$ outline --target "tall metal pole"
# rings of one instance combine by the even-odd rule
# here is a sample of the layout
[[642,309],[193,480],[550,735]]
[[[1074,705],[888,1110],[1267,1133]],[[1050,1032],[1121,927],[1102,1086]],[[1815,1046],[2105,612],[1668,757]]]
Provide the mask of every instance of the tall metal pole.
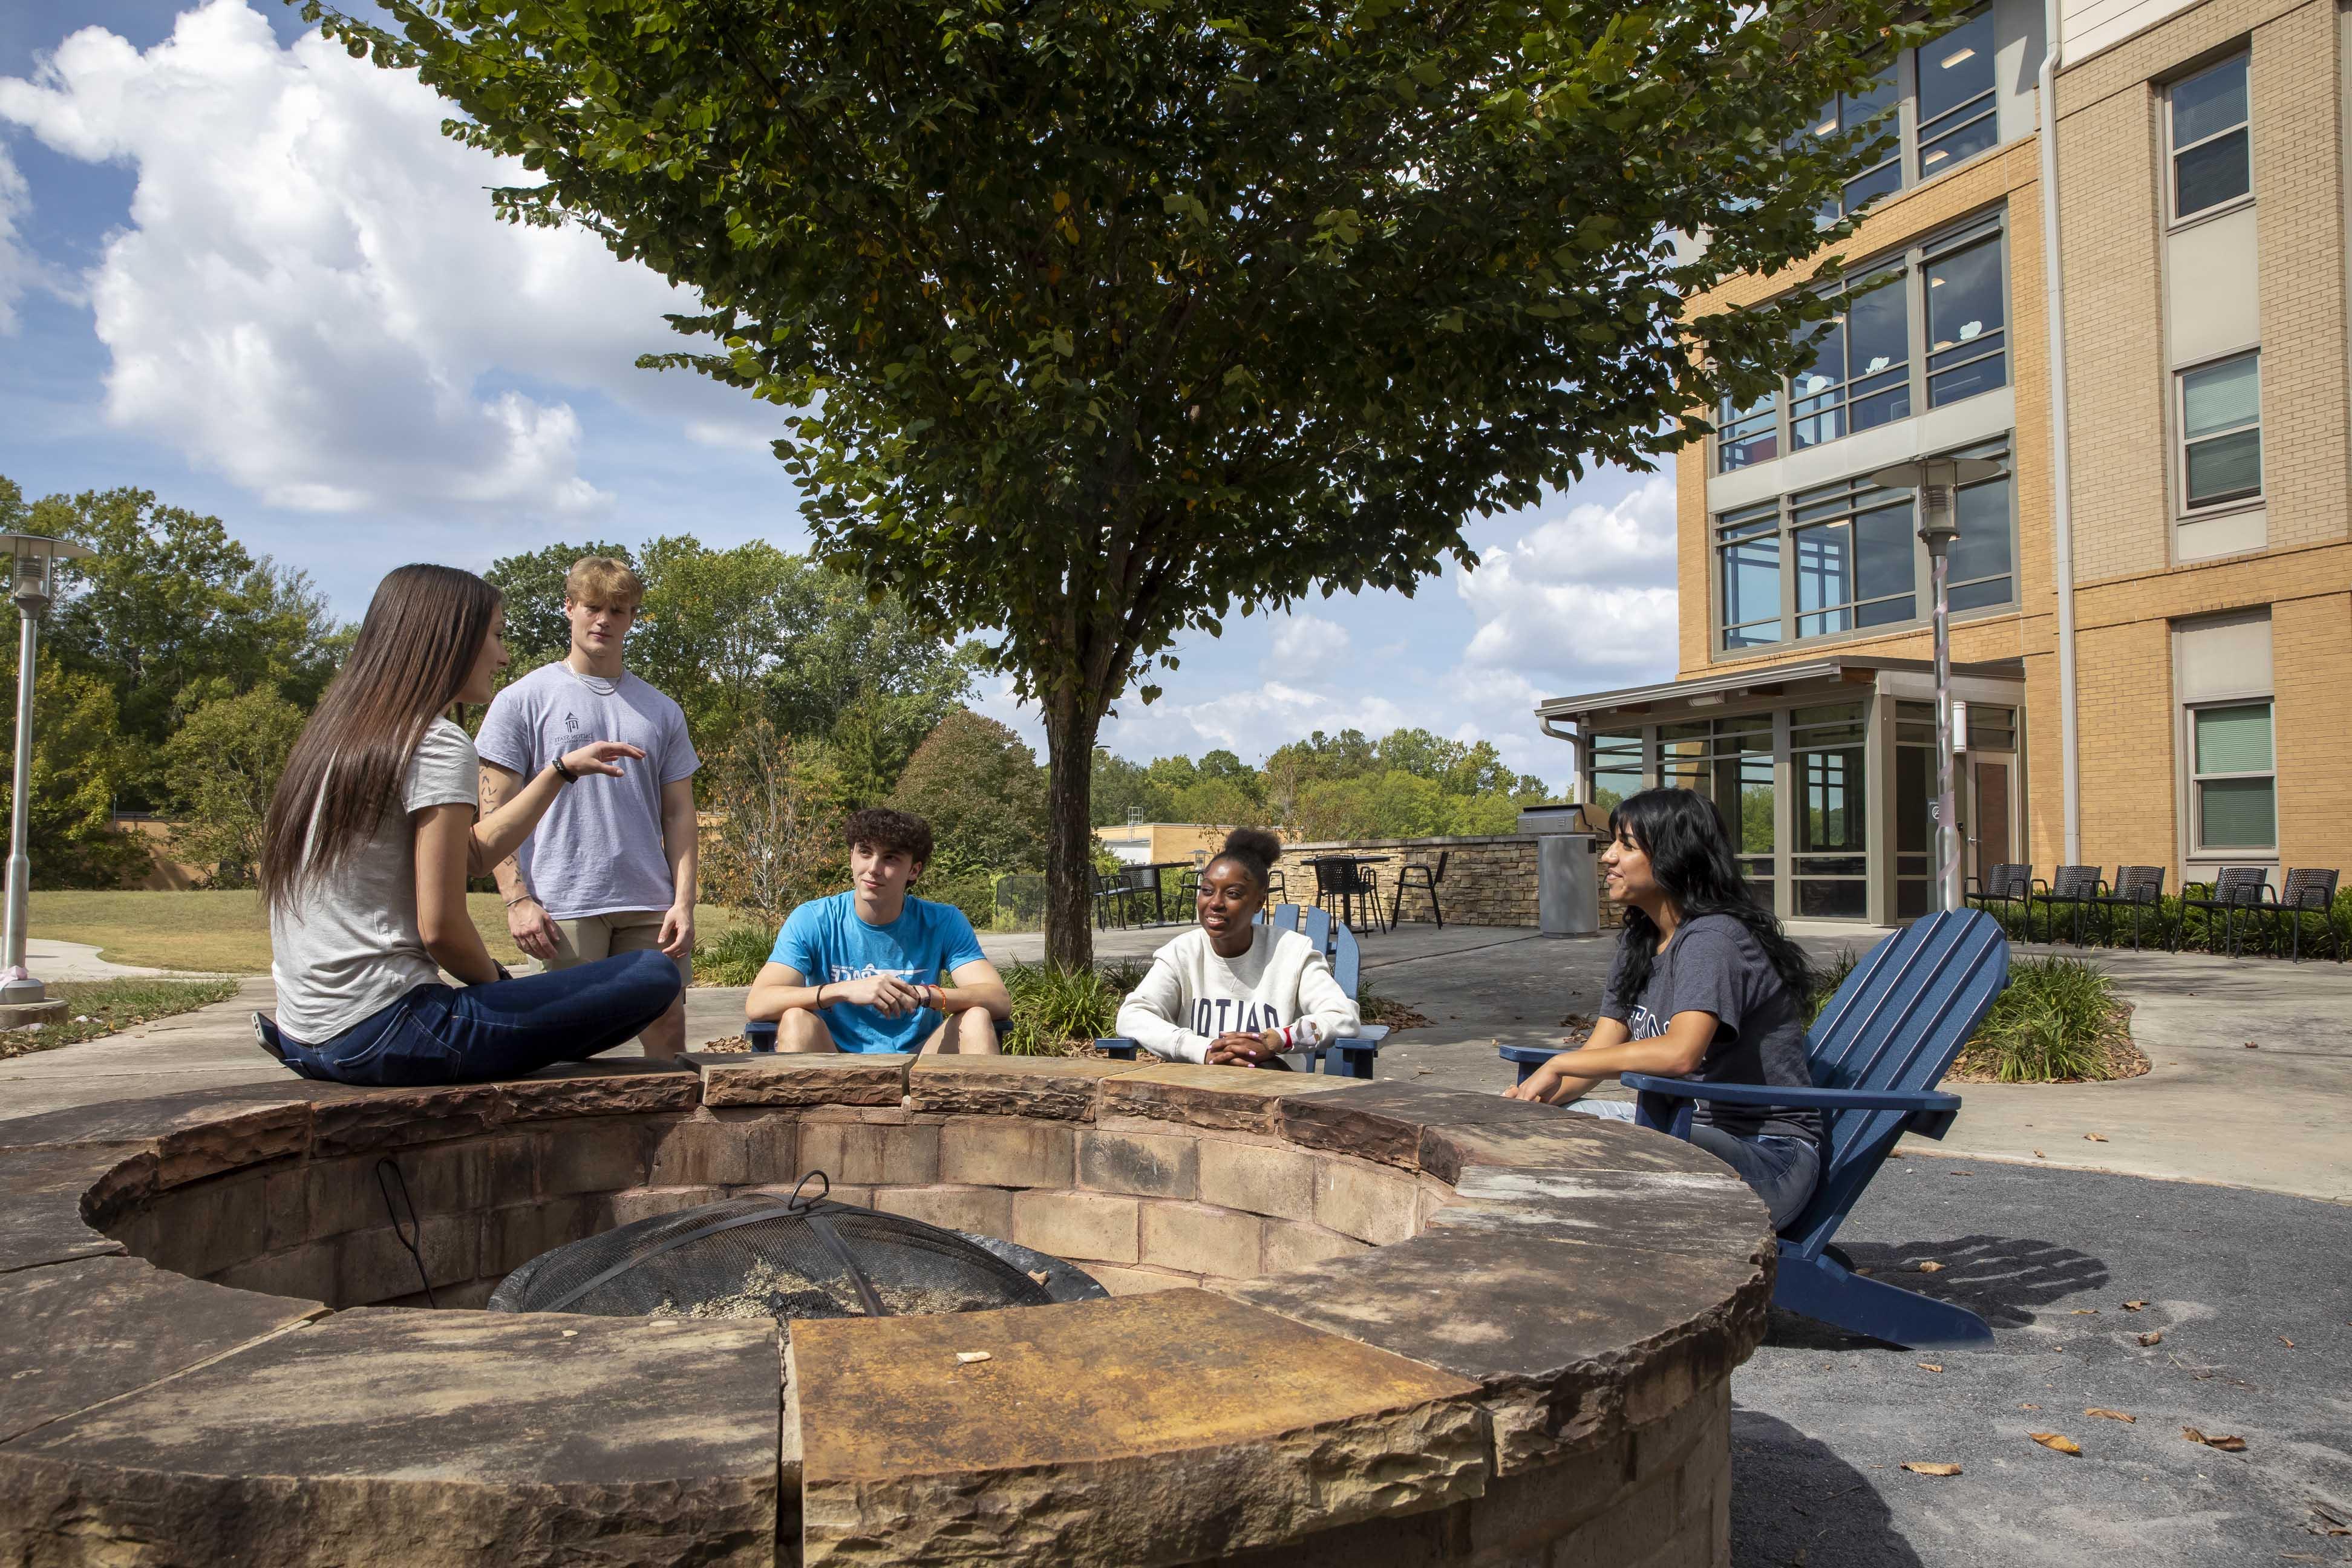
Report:
[[[1939,532],[1929,539],[1933,593],[1933,650],[1936,695],[1937,885],[1940,909],[1948,911],[1960,909],[1962,885],[1954,775],[1954,739],[1950,687],[1948,608],[1948,555],[1951,534]],[[1923,504],[1931,507],[1936,503],[1923,495]]]
[[38,615],[47,603],[45,595],[20,593],[16,597],[21,621],[12,800],[10,853],[8,858],[5,921],[5,970],[0,976],[0,1004],[37,1003],[46,998],[44,986],[29,976],[26,964],[29,878],[28,835],[28,795],[31,782],[36,661],[38,633]]

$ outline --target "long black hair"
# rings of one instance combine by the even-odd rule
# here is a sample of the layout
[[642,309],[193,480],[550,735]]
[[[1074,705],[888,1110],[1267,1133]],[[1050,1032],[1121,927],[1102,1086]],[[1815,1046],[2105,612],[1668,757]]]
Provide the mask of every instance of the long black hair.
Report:
[[[1729,836],[1714,803],[1696,791],[1676,787],[1656,787],[1631,795],[1612,810],[1609,820],[1611,843],[1625,834],[1649,857],[1652,876],[1675,904],[1682,923],[1710,913],[1729,916],[1749,931],[1801,1009],[1811,997],[1814,976],[1806,954],[1782,930],[1774,916],[1759,902],[1739,871]],[[1646,913],[1630,905],[1623,910],[1622,960],[1616,1002],[1630,1008],[1638,999],[1652,972],[1661,931]]]

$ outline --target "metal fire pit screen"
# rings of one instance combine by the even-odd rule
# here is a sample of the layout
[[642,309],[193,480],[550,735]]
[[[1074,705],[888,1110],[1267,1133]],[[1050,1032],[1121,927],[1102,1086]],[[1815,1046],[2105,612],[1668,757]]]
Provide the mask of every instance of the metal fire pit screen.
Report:
[[1013,1246],[840,1203],[796,1196],[785,1202],[768,1196],[739,1196],[633,1223],[542,1254],[509,1274],[488,1303],[491,1310],[728,1319],[949,1314],[1101,1297],[1102,1287],[1067,1263]]

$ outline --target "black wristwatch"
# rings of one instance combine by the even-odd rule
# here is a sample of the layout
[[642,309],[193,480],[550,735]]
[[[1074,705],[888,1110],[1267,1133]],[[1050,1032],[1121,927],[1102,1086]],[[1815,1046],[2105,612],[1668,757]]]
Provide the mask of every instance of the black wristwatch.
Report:
[[577,775],[566,766],[563,757],[560,755],[552,761],[551,765],[559,779],[565,783],[575,782]]

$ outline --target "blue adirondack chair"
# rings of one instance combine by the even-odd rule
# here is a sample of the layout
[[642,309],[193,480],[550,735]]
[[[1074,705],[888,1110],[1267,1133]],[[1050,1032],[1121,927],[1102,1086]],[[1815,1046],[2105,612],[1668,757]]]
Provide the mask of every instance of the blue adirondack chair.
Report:
[[[1285,903],[1260,913],[1255,923],[1273,923],[1277,930],[1298,930],[1319,946],[1330,963],[1336,982],[1353,999],[1359,993],[1360,962],[1359,946],[1354,933],[1342,922],[1335,922],[1327,910]],[[1358,1036],[1332,1040],[1307,1051],[1309,1069],[1365,1079],[1373,1078],[1378,1049],[1389,1030],[1386,1026],[1361,1025]],[[1136,1041],[1121,1037],[1097,1038],[1096,1047],[1116,1059],[1136,1060],[1139,1047]]]
[[[1841,1328],[1910,1348],[1989,1343],[1991,1331],[1972,1310],[1853,1273],[1830,1242],[1906,1130],[1940,1140],[1955,1120],[1962,1100],[1934,1089],[2008,982],[2008,945],[1998,921],[1980,910],[1927,916],[1884,941],[1857,965],[1808,1032],[1811,1089],[1710,1084],[1646,1074],[1623,1074],[1621,1081],[1637,1092],[1637,1121],[1687,1140],[1695,1100],[1812,1108],[1825,1112],[1827,1141],[1822,1176],[1811,1204],[1780,1235],[1774,1304]],[[1505,1058],[1519,1062],[1521,1082],[1553,1051],[1504,1047]]]

